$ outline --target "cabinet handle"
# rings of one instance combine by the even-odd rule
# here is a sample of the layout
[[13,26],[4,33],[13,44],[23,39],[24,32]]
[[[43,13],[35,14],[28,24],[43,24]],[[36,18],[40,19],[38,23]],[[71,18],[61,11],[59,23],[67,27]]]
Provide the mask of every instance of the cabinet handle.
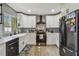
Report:
[[8,45],[9,46],[10,46],[18,42],[14,42]]
[[[67,48],[64,49],[63,47],[63,51],[67,52],[65,51],[68,50],[69,52],[73,53],[73,51]],[[66,49],[66,50],[65,50],[65,49]]]

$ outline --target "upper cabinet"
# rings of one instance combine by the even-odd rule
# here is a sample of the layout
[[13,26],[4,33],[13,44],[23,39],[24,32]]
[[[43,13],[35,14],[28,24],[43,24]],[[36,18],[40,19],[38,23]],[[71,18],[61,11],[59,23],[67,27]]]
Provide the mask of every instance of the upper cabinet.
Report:
[[57,16],[46,16],[46,28],[55,28],[59,27],[59,15],[55,15]]
[[17,16],[17,25],[18,27],[22,27],[23,26],[22,22],[23,23],[22,19],[23,17],[21,13],[18,13]]
[[28,16],[28,21],[27,19],[28,23],[27,21],[28,26],[26,27],[36,28],[36,16]]
[[18,27],[29,28],[35,28],[36,26],[36,16],[30,16],[19,13],[17,15],[17,23]]

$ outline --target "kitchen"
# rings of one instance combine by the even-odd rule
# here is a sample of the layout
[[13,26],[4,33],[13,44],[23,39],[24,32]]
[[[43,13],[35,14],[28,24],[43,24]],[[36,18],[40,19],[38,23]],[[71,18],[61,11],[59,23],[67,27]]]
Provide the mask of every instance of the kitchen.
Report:
[[[68,14],[69,12],[75,10],[73,9],[77,9],[77,7],[71,8],[70,7],[74,5],[75,6],[77,5],[75,4],[76,5],[72,4],[68,4],[66,5],[62,3],[57,4],[56,2],[55,4],[51,3],[52,4],[48,3],[43,4],[37,3],[36,4],[30,3],[3,3],[1,4],[0,5],[0,19],[1,17],[0,22],[0,56],[20,56],[18,55],[23,56],[34,56],[32,55],[37,56],[60,56],[59,47],[60,49],[59,45],[60,41],[59,43],[59,19],[64,15]],[[66,8],[63,7],[65,6]],[[33,48],[33,52],[32,50]],[[68,9],[69,8],[71,9]]]

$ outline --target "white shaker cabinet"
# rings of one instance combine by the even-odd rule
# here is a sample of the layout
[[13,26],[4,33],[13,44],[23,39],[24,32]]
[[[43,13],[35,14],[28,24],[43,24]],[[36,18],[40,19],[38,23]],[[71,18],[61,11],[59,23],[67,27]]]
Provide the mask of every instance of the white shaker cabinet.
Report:
[[59,33],[55,33],[56,40],[56,44],[59,49]]
[[19,53],[22,51],[26,44],[26,40],[25,37],[27,36],[22,36],[24,37],[20,37],[19,40]]
[[55,45],[56,43],[56,38],[54,34],[52,33],[47,33],[47,45]]
[[47,31],[47,45],[57,45],[58,48],[59,46],[59,33],[48,33]]
[[49,28],[54,28],[59,27],[59,17],[57,16],[46,16],[46,27]]
[[35,28],[36,26],[36,17],[35,16],[31,16],[23,15],[23,27],[26,28]]
[[23,23],[23,27],[25,28],[29,26],[28,22],[29,24],[29,19],[27,15],[23,15],[23,21],[22,19]]
[[17,24],[18,22],[17,26],[18,24],[21,25],[17,27],[28,28],[36,28],[36,16],[32,16],[21,14],[23,13],[18,13],[17,16]]
[[22,13],[18,13],[17,16],[17,23],[18,27],[23,27],[23,14]]
[[0,56],[6,56],[6,43],[2,43],[4,44],[0,44]]
[[28,16],[28,21],[27,19],[28,23],[28,26],[26,27],[35,28],[36,28],[36,16]]

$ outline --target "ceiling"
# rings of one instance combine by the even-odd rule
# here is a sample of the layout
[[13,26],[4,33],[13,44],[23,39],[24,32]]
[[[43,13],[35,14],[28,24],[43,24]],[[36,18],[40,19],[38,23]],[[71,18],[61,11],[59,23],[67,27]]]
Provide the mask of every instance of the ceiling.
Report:
[[[55,14],[61,11],[61,7],[62,3],[7,3],[7,4],[18,12],[22,12],[28,14],[36,14],[40,15],[49,14]],[[53,12],[50,10],[54,9],[54,11]],[[29,10],[29,11],[28,12],[28,10]]]

